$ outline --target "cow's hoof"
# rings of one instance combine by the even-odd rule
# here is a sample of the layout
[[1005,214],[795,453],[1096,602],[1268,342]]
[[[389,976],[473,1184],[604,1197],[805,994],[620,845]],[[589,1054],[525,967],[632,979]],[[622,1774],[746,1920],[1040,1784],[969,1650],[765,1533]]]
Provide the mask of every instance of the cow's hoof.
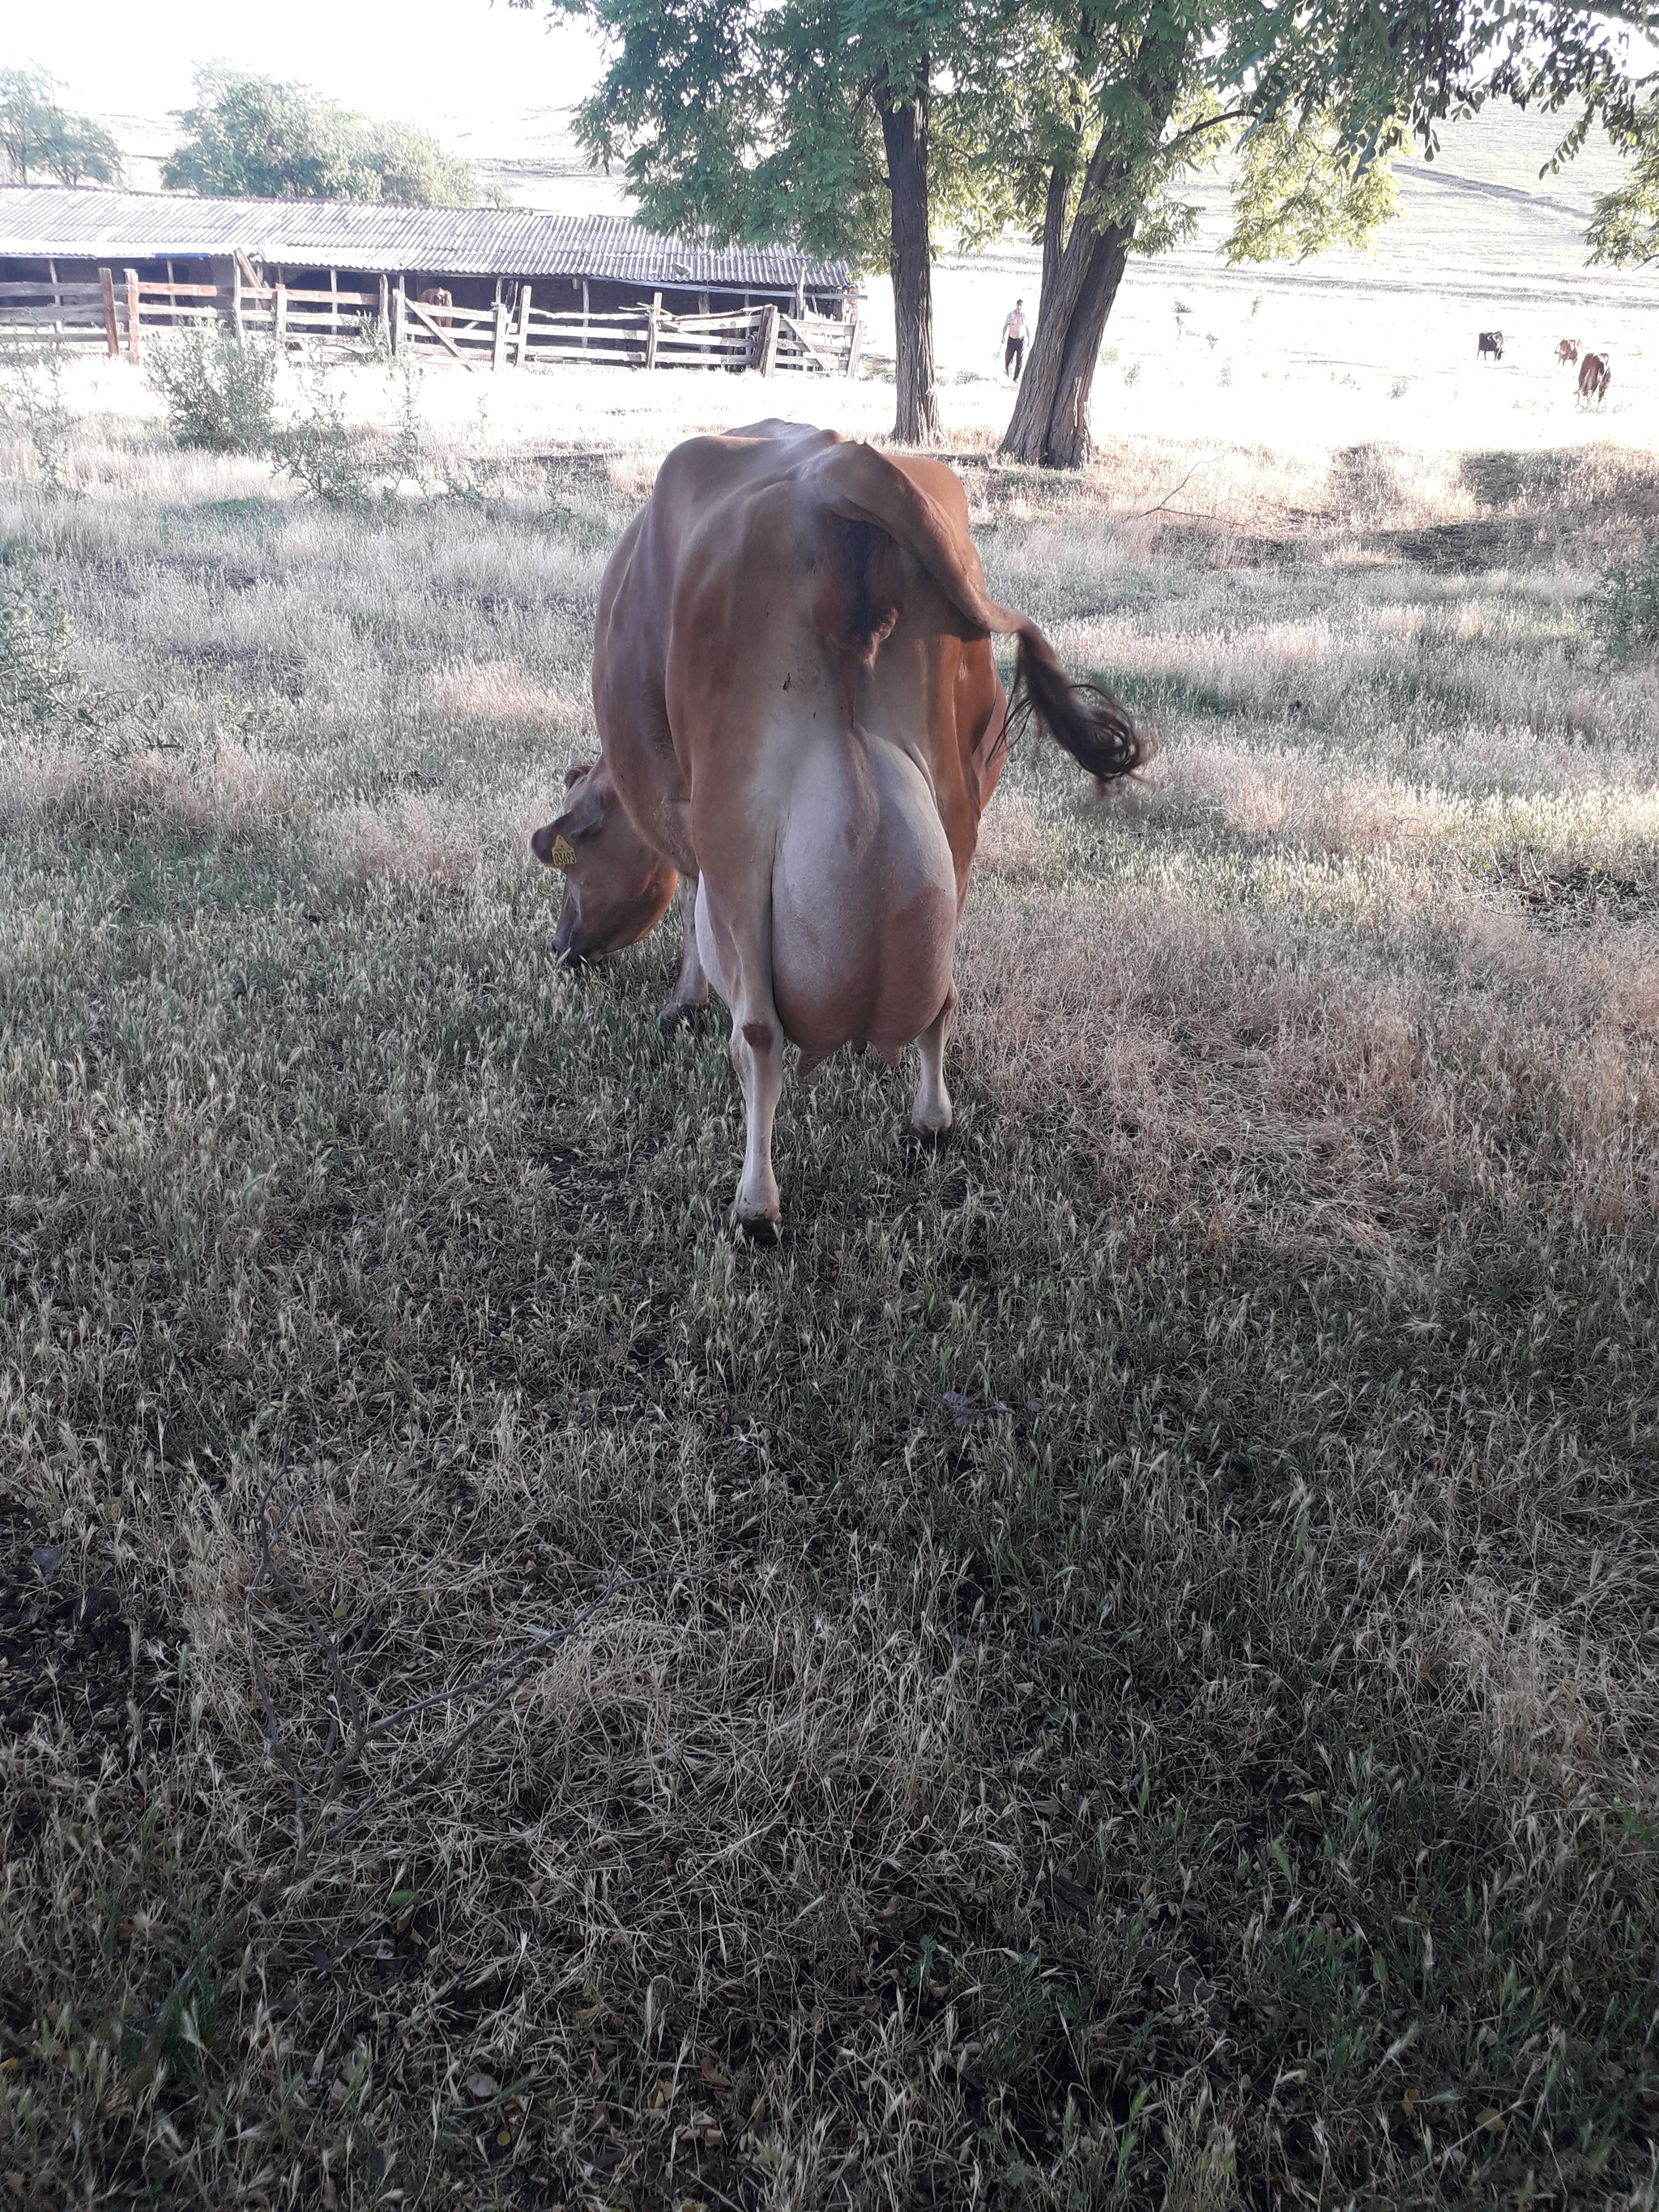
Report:
[[901,1143],[913,1149],[932,1152],[946,1148],[954,1139],[954,1122],[938,1128],[925,1127],[906,1119],[898,1125],[898,1134]]
[[705,1009],[702,1005],[693,1002],[681,1003],[670,1000],[659,1012],[658,1020],[659,1028],[665,1036],[672,1035],[681,1029],[694,1027]]
[[781,1234],[781,1221],[768,1216],[741,1218],[733,1215],[732,1222],[733,1234],[739,1240],[761,1247],[775,1246],[780,1242]]

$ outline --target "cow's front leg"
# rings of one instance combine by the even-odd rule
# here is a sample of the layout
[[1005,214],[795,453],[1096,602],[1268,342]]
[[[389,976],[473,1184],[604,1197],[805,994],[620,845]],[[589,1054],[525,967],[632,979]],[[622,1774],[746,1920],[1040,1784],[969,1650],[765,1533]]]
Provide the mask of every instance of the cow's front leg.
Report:
[[659,1021],[663,1031],[671,1031],[690,1019],[694,1012],[706,1005],[708,995],[708,981],[700,955],[696,923],[698,879],[682,874],[677,896],[684,936],[683,960],[673,991],[659,1012]]
[[766,1241],[776,1237],[781,1217],[781,1198],[771,1161],[773,1123],[782,1088],[782,1032],[775,1009],[740,1022],[734,1018],[731,1054],[744,1097],[746,1127],[744,1161],[732,1213],[733,1225],[752,1237]]
[[911,1115],[911,1126],[919,1133],[938,1139],[950,1129],[953,1120],[953,1108],[944,1078],[944,1056],[957,1002],[957,995],[953,984],[936,1019],[917,1041],[921,1060],[921,1073]]

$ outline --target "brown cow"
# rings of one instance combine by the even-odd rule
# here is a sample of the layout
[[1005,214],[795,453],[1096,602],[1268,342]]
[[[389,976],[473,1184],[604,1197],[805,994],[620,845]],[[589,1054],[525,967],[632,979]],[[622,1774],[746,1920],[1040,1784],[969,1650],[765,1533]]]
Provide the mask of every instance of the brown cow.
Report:
[[1579,362],[1581,342],[1575,339],[1565,338],[1559,342],[1557,350],[1558,363],[1564,365],[1575,365]]
[[1577,386],[1580,401],[1586,404],[1593,400],[1599,404],[1603,402],[1611,380],[1610,365],[1607,356],[1591,353],[1585,355],[1580,367]]
[[[441,287],[430,287],[419,293],[418,299],[421,305],[434,308],[447,309],[453,307],[453,295],[447,289]],[[435,326],[446,329],[451,327],[452,317],[435,313],[431,319]]]
[[1006,759],[1009,712],[990,648],[994,633],[1018,639],[1015,697],[1103,784],[1139,766],[1148,748],[1110,694],[1075,692],[1036,626],[986,596],[961,482],[939,462],[887,457],[831,433],[775,422],[682,443],[664,461],[651,499],[617,544],[601,584],[592,678],[603,763],[573,780],[574,801],[532,841],[538,857],[564,868],[567,885],[555,943],[568,961],[610,952],[642,935],[665,911],[678,872],[687,937],[680,979],[660,1018],[669,1026],[714,988],[732,1013],[732,1056],[745,1097],[747,1141],[733,1221],[755,1235],[774,1232],[781,1208],[769,1153],[787,1040],[799,1046],[803,1075],[843,1044],[872,1047],[892,1065],[914,1041],[922,1060],[911,1123],[937,1137],[953,1120],[942,1063],[955,1007],[952,956],[982,810]]
[[[676,892],[677,870],[644,842],[616,799],[605,762],[574,766],[566,773],[566,810],[557,821],[538,830],[532,838],[532,850],[544,864],[567,871],[567,890],[554,945],[563,965],[580,966],[592,947],[626,945],[647,934],[662,917]],[[577,842],[581,844],[585,865],[575,866]]]

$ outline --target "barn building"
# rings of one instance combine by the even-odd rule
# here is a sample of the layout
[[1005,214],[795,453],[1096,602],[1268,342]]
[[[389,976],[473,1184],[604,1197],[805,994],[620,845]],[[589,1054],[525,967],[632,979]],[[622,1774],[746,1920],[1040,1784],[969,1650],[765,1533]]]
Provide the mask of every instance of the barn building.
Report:
[[665,313],[684,316],[767,304],[842,320],[850,313],[855,289],[846,264],[819,263],[787,246],[709,247],[652,234],[624,218],[566,217],[527,209],[418,207],[394,204],[221,198],[82,187],[0,186],[0,282],[95,283],[100,268],[135,269],[143,283],[230,283],[238,255],[261,283],[282,283],[290,289],[375,292],[383,276],[410,296],[441,287],[458,307],[484,309],[532,286],[537,307],[562,312],[586,304],[595,315],[648,303],[656,294]]
[[653,234],[623,218],[562,216],[518,208],[438,208],[312,200],[235,199],[51,185],[0,187],[0,332],[33,331],[59,345],[99,346],[139,362],[147,336],[206,320],[289,346],[309,343],[349,350],[372,343],[501,369],[578,360],[588,365],[857,374],[862,344],[858,294],[846,264],[819,263],[789,246],[717,246]]

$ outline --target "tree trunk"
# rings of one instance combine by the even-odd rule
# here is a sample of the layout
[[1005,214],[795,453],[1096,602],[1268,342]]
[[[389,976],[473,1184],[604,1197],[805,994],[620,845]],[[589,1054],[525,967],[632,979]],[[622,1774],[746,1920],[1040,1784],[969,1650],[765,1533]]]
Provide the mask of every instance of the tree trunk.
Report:
[[1065,242],[1065,220],[1073,175],[1072,169],[1057,166],[1052,170],[1047,192],[1042,244],[1042,270],[1039,306],[1040,317],[1043,303],[1050,300],[1057,283]]
[[936,395],[928,210],[927,63],[924,58],[906,105],[896,104],[884,70],[874,89],[882,127],[891,203],[890,270],[895,306],[896,407],[894,441],[914,447],[938,441],[940,432]]
[[[1050,234],[1063,219],[1064,196],[1056,217],[1057,175],[1050,178],[1044,228],[1044,286],[1030,362],[1020,381],[1015,410],[1000,451],[1024,463],[1054,467],[1081,467],[1092,451],[1088,407],[1100,344],[1121,279],[1139,216],[1103,224],[1091,210],[1098,204],[1121,205],[1121,189],[1133,174],[1132,155],[1110,125],[1102,132],[1082,177],[1078,211],[1063,252],[1054,249],[1052,275]],[[1146,115],[1147,143],[1156,145],[1172,112],[1194,33],[1163,20],[1144,37],[1132,84]],[[1167,19],[1170,11],[1152,11],[1147,20]]]
[[1021,380],[1014,413],[1000,449],[1003,453],[1027,464],[1052,467],[1082,467],[1092,452],[1088,407],[1100,343],[1123,273],[1133,231],[1128,225],[1113,225],[1097,232],[1079,216],[1051,289],[1043,293],[1030,361]]

